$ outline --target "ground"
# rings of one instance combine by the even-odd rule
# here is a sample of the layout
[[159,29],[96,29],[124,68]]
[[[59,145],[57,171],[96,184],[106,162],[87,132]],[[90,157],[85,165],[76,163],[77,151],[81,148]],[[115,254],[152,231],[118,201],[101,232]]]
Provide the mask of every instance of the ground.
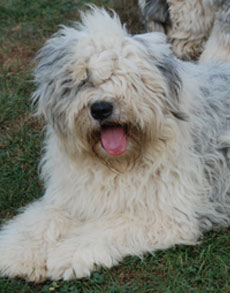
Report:
[[[77,20],[79,16],[79,9],[85,9],[85,3],[94,3],[115,9],[132,33],[139,33],[145,30],[139,18],[136,0],[103,0],[99,1],[55,0],[1,0],[0,7],[0,167],[0,223],[14,216],[19,208],[41,196],[43,187],[38,178],[38,164],[41,152],[41,143],[43,135],[42,129],[43,125],[42,121],[38,121],[31,115],[30,100],[30,95],[34,88],[32,81],[33,60],[36,53],[48,37],[57,30],[59,24],[71,24],[71,20]],[[110,270],[102,269],[92,275],[92,277],[70,282],[52,282],[48,281],[42,284],[33,284],[20,279],[14,279],[0,278],[0,293],[21,292],[174,292],[230,292],[230,229],[221,229],[205,233],[203,241],[199,246],[191,247],[180,246],[164,251],[159,252],[154,255],[147,254],[142,260],[136,257],[128,257],[118,266]]]

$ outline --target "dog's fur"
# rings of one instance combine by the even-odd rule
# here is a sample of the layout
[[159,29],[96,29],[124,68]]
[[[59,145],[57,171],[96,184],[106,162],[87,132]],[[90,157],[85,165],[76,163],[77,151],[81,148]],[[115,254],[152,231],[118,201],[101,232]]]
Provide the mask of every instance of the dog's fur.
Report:
[[210,60],[217,59],[230,60],[230,0],[188,0],[184,1],[178,0],[139,0],[139,5],[141,9],[145,24],[148,31],[157,31],[164,32],[167,34],[169,42],[172,44],[172,48],[177,57],[187,60],[194,60],[199,59],[201,63]]
[[[93,8],[90,12],[82,15],[82,23],[77,23],[73,28],[64,27],[51,39],[47,42],[38,55],[39,63],[35,72],[37,89],[33,97],[38,106],[37,114],[45,118],[47,125],[44,156],[41,165],[43,178],[45,182],[45,195],[39,200],[26,207],[24,211],[3,227],[0,233],[0,270],[2,275],[11,277],[20,276],[34,281],[79,278],[90,275],[95,265],[111,267],[128,255],[140,255],[160,249],[165,249],[178,244],[194,245],[200,239],[202,232],[218,225],[228,226],[230,222],[230,66],[216,63],[197,65],[183,62],[174,58],[163,34],[151,33],[133,36],[128,34],[116,15],[111,16],[102,9]],[[93,103],[101,100],[113,103],[113,114],[102,123],[121,125],[125,129],[127,137],[127,150],[120,156],[110,156],[101,145],[102,125],[91,116],[90,108]]]

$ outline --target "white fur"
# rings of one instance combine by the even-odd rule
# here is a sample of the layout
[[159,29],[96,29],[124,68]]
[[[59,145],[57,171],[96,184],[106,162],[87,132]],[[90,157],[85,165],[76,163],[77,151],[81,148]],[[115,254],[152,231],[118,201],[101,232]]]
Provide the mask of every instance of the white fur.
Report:
[[[38,103],[38,114],[45,118],[47,125],[44,156],[41,163],[42,177],[45,182],[45,195],[39,200],[26,207],[24,211],[3,227],[0,233],[0,270],[2,275],[12,277],[19,276],[34,281],[40,281],[49,278],[54,280],[79,278],[89,276],[95,265],[110,267],[118,263],[127,255],[140,255],[160,249],[165,249],[177,244],[191,245],[197,243],[204,229],[209,229],[216,225],[229,225],[230,216],[229,184],[230,180],[229,160],[229,133],[230,99],[229,82],[230,66],[212,64],[204,66],[185,63],[173,58],[169,47],[166,43],[164,35],[156,33],[134,36],[129,35],[116,15],[111,16],[102,9],[94,9],[82,16],[82,23],[72,28],[65,27],[49,41],[45,45],[38,55],[39,63],[35,72],[37,89],[33,97]],[[122,156],[111,158],[102,147],[100,141],[96,141],[92,152],[90,136],[96,130],[100,130],[100,125],[90,116],[90,105],[99,100],[111,101],[114,106],[114,111],[110,120],[122,123],[128,123],[130,127],[127,150]]]

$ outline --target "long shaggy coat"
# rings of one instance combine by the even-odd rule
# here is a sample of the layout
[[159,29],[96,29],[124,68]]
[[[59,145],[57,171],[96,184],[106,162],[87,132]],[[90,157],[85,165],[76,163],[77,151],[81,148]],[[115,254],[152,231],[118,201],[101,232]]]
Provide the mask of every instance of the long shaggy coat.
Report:
[[[151,33],[131,36],[122,25],[116,14],[110,15],[102,9],[94,8],[82,16],[82,22],[70,27],[64,27],[46,43],[38,55],[38,63],[35,73],[36,90],[33,96],[34,102],[37,106],[37,114],[46,120],[46,135],[43,158],[41,162],[42,175],[45,185],[45,193],[42,198],[26,207],[23,212],[2,227],[0,234],[0,271],[3,276],[27,278],[32,281],[41,281],[48,278],[53,280],[78,278],[89,276],[95,265],[109,267],[117,264],[127,255],[139,255],[179,244],[194,245],[200,238],[203,231],[221,225],[228,226],[230,222],[230,66],[216,63],[197,65],[180,61],[174,57],[164,35],[159,33]],[[95,106],[110,105],[110,113],[102,119],[95,115]],[[112,154],[113,143],[121,153]]]

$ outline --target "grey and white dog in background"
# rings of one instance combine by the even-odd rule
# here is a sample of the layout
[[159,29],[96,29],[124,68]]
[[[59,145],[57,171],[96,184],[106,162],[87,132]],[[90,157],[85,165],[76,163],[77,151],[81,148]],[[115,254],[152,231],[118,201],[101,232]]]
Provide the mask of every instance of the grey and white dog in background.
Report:
[[116,14],[110,15],[102,9],[94,8],[81,16],[83,20],[72,27],[64,27],[44,45],[38,56],[39,61],[35,73],[36,90],[33,97],[38,106],[37,114],[46,120],[45,153],[41,163],[45,192],[43,197],[25,208],[23,212],[6,224],[0,232],[0,271],[2,275],[12,277],[20,276],[34,281],[81,278],[89,275],[98,266],[110,267],[117,264],[127,255],[140,255],[180,244],[193,245],[197,243],[205,230],[218,226],[230,226],[230,64],[195,64],[175,59],[163,33],[150,33],[132,36],[128,33]]
[[217,59],[230,60],[230,0],[164,0],[139,0],[139,5],[141,9],[145,24],[148,31],[158,31],[166,33],[169,41],[172,45],[173,51],[177,57],[187,60],[195,60],[199,59],[200,62],[204,62],[211,59]]

